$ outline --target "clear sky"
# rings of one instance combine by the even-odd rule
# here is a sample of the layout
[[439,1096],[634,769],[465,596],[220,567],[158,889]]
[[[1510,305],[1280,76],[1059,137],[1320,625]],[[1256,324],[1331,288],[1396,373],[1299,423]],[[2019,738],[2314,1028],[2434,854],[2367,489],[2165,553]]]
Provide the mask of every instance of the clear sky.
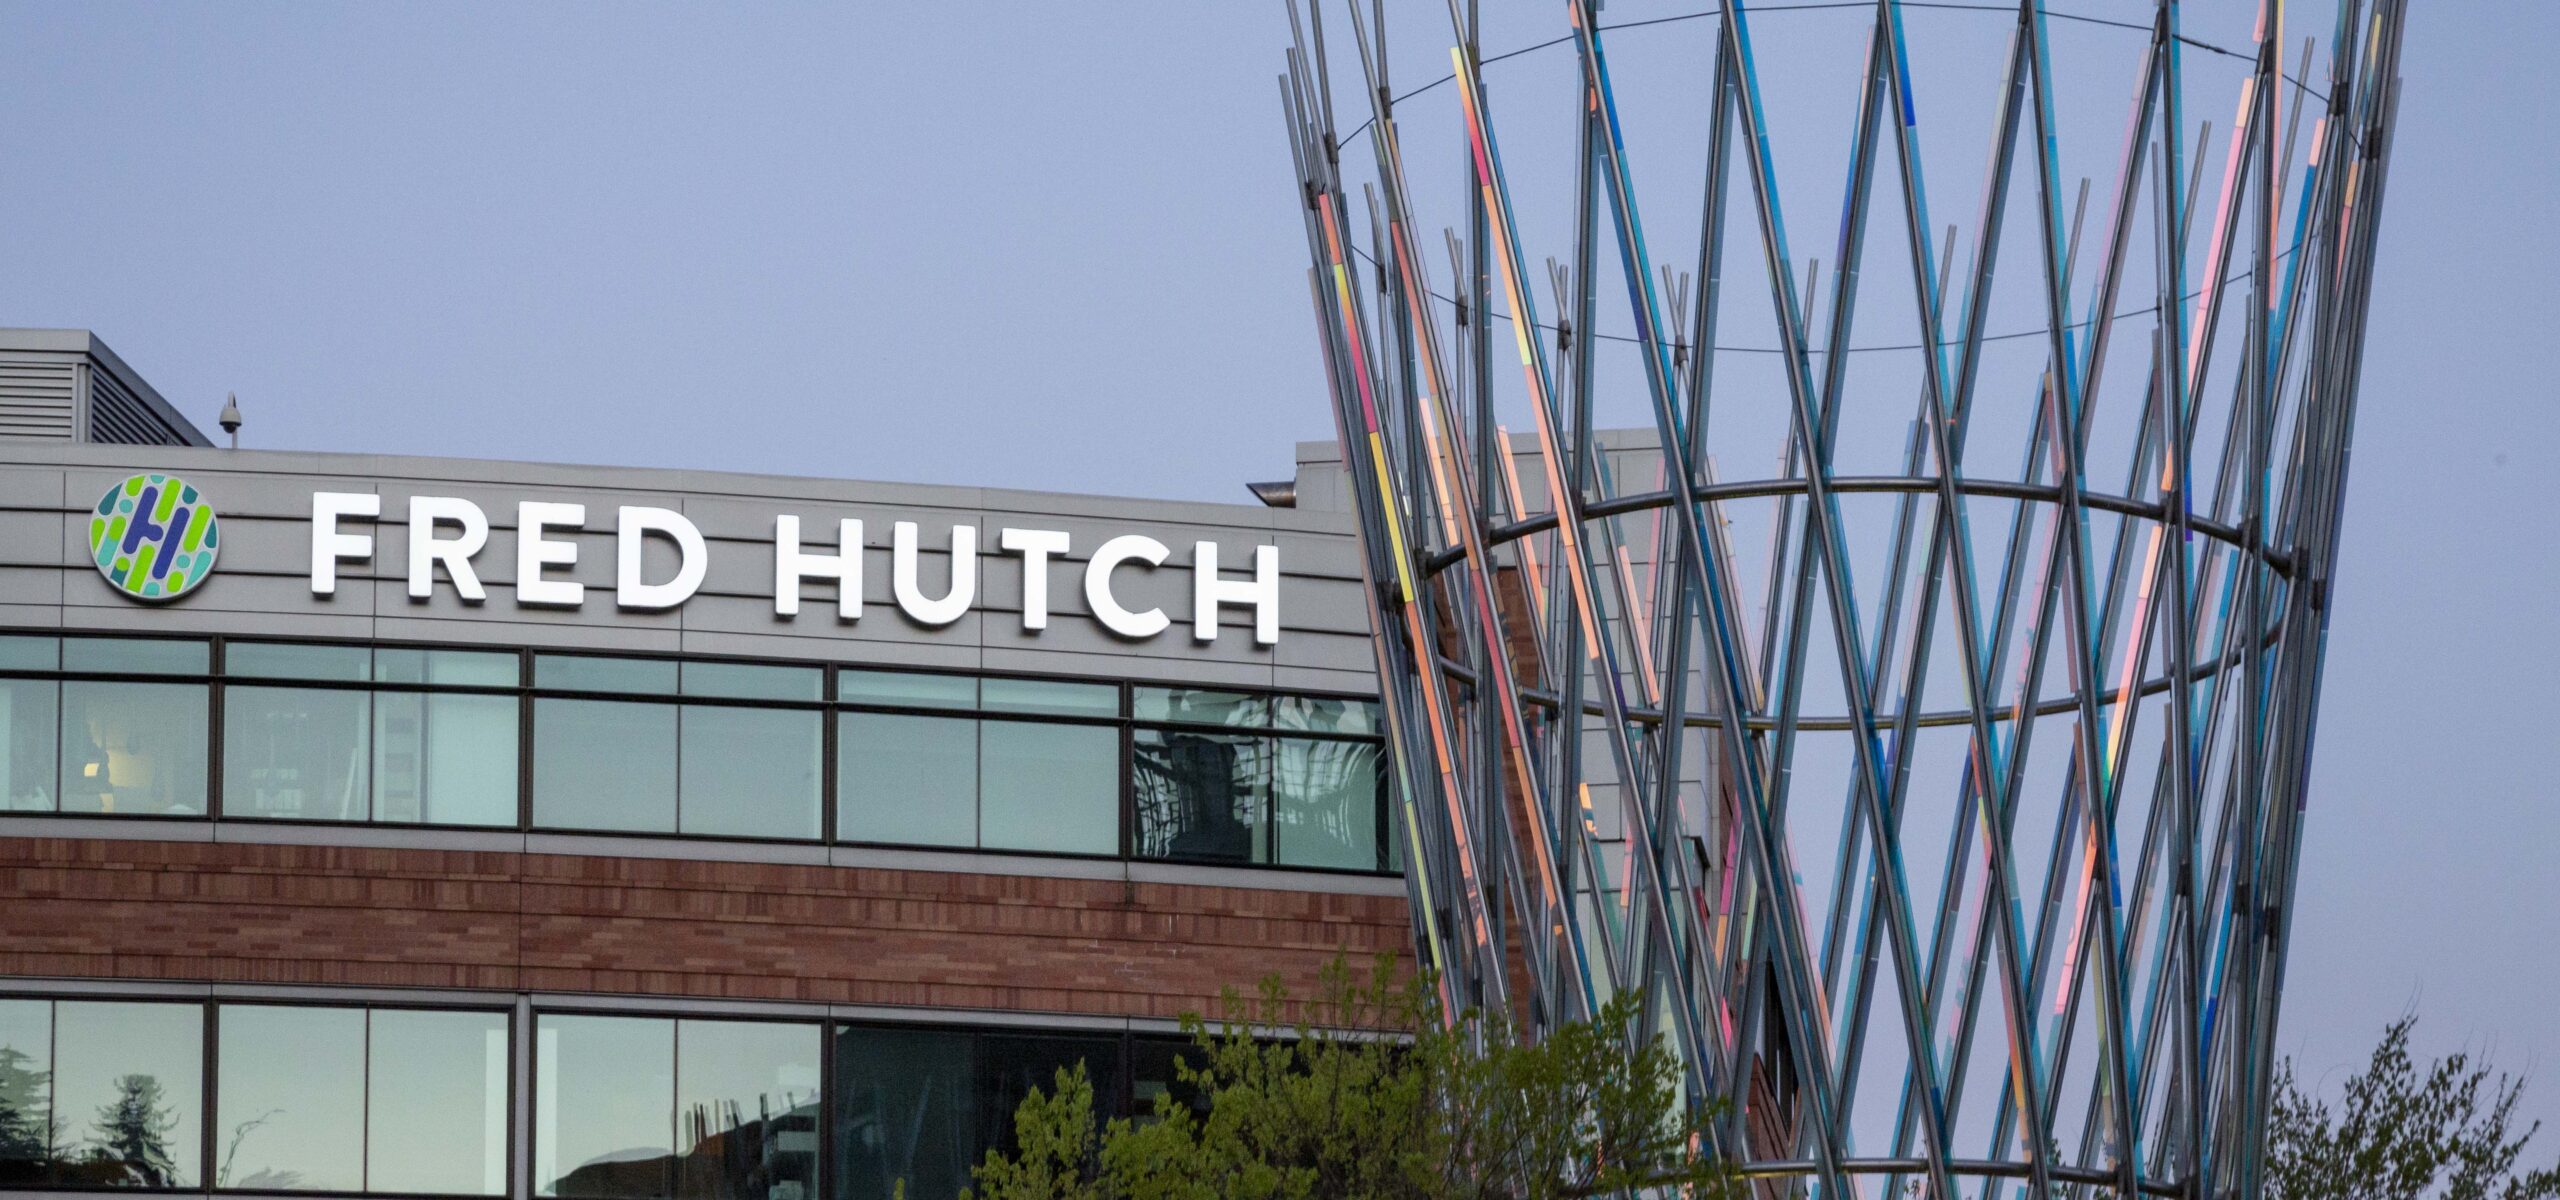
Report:
[[[1305,256],[1273,82],[1287,28],[1278,1],[1085,5],[225,5],[0,3],[0,324],[93,327],[202,426],[236,389],[255,446],[662,465],[1238,500],[1242,480],[1288,476],[1293,440],[1331,437],[1304,287]],[[2560,654],[2549,591],[2560,578],[2553,346],[2560,99],[2542,51],[2560,37],[2560,6],[2420,4],[2409,30],[2406,91],[2366,373],[2283,1040],[2313,1078],[2358,1059],[2386,1019],[2418,1009],[2423,1049],[2489,1048],[2509,1067],[2560,1063],[2560,880],[2549,702]],[[1488,50],[1561,34],[1561,5],[1509,6]],[[1841,94],[1855,70],[1834,58],[1773,72],[1773,87]],[[1437,0],[1399,2],[1413,54],[1445,49]],[[1628,55],[1698,53],[1707,24],[1659,25]],[[1685,0],[1620,0],[1612,21],[1694,11]],[[2145,19],[2135,0],[2085,0],[2066,9]],[[2527,1107],[2560,1118],[2560,1078],[2543,1079]],[[2120,104],[2094,120],[2106,154]]]

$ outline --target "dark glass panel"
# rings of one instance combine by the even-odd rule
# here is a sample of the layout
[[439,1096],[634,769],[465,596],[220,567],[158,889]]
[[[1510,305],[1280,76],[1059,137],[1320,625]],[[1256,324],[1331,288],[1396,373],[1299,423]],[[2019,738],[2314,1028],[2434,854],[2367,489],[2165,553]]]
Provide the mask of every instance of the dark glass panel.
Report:
[[1134,736],[1131,766],[1135,806],[1138,854],[1143,857],[1225,862],[1267,862],[1271,741],[1268,737],[1140,728]]
[[1377,705],[1372,701],[1310,696],[1283,696],[1278,699],[1276,718],[1278,729],[1289,732],[1331,733],[1373,735],[1381,730]]
[[936,1200],[955,1196],[970,1183],[969,1168],[980,1161],[984,1146],[977,1129],[974,1098],[974,1035],[950,1031],[847,1026],[837,1029],[834,1049],[833,1145],[836,1176],[832,1190],[836,1200],[888,1200],[902,1194],[910,1200]]

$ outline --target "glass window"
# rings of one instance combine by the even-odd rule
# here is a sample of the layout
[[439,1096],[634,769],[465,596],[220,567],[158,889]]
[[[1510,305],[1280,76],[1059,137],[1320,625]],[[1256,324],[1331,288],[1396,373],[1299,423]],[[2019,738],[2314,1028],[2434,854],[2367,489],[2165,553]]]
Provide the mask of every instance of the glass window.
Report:
[[1282,731],[1376,735],[1381,729],[1377,704],[1371,701],[1311,696],[1281,696],[1276,701],[1276,725]]
[[1095,1088],[1097,1121],[1119,1112],[1122,1068],[1118,1038],[971,1033],[937,1030],[844,1026],[837,1031],[833,1048],[836,1087],[832,1135],[836,1151],[835,1200],[885,1200],[901,1194],[911,1198],[953,1196],[971,1184],[970,1170],[991,1150],[1013,1150],[1014,1111],[1033,1087],[1053,1092],[1058,1069],[1082,1062]]
[[1117,727],[1045,724],[989,720],[980,727],[980,846],[988,848],[1108,855],[1119,853],[1120,735]]
[[221,1150],[214,1164],[214,1186],[262,1191],[358,1191],[364,1188],[365,1061],[366,1015],[363,1009],[226,1005],[217,1011],[218,1038],[215,1135]]
[[452,825],[514,826],[518,819],[518,700],[512,696],[387,692],[373,695],[373,735],[374,819],[379,821]]
[[56,760],[59,726],[59,684],[51,680],[0,679],[0,811],[50,811],[56,807],[58,780]]
[[364,681],[371,675],[371,653],[366,647],[295,644],[232,642],[225,648],[225,671],[227,675],[331,681]]
[[54,671],[59,665],[59,638],[11,635],[0,637],[0,670],[39,671]]
[[374,679],[379,682],[420,683],[454,686],[478,686],[513,687],[519,682],[519,660],[513,653],[382,647],[374,649]]
[[206,811],[206,753],[209,728],[207,686],[189,684],[70,681],[63,684],[60,748],[61,810],[69,812],[128,814],[201,815]]
[[844,841],[972,847],[978,839],[978,721],[971,719],[851,712],[839,714],[838,767],[839,810],[837,836]]
[[680,831],[692,834],[814,839],[820,836],[824,715],[820,711],[687,705],[680,714]]
[[670,1019],[548,1014],[537,1017],[536,1076],[533,1147],[533,1184],[537,1195],[625,1200],[647,1200],[671,1195],[675,1022]]
[[984,1155],[971,1102],[973,1035],[955,1031],[842,1026],[836,1031],[833,1123],[835,1200],[890,1200],[892,1196],[925,1197],[955,1196],[971,1183],[970,1170]]
[[538,655],[535,659],[535,682],[538,687],[567,690],[644,695],[675,694],[678,681],[678,664],[671,660],[658,660],[556,655]]
[[110,674],[163,674],[202,675],[210,673],[210,646],[205,641],[72,637],[63,639],[62,666],[65,671]]
[[979,681],[974,676],[855,670],[845,669],[837,672],[837,699],[843,702],[898,707],[974,710],[978,705]]
[[194,1004],[64,1000],[54,1005],[54,1101],[57,1143],[70,1151],[56,1163],[53,1182],[73,1186],[174,1188],[196,1186],[202,1146],[203,1008]]
[[0,1000],[0,1187],[45,1183],[51,1168],[56,1131],[52,1103],[52,1003],[38,1000]]
[[1259,735],[1217,734],[1180,730],[1142,729],[1135,731],[1131,763],[1138,852],[1141,856],[1205,861],[1268,862],[1271,739]]
[[683,1200],[816,1200],[821,1034],[817,1025],[684,1019],[678,1022],[675,1059],[676,1171],[676,1195]]
[[1234,692],[1150,687],[1140,687],[1133,690],[1133,715],[1139,720],[1261,728],[1271,724],[1271,703],[1269,697]]
[[822,700],[823,672],[816,668],[708,662],[688,662],[681,665],[682,692],[690,696],[812,702]]
[[1052,715],[1115,717],[1120,713],[1119,691],[1114,685],[999,678],[987,678],[980,681],[981,702],[985,710]]
[[677,755],[677,709],[674,705],[545,698],[535,702],[533,819],[536,826],[548,828],[672,833],[676,823]]
[[368,1188],[376,1192],[453,1195],[505,1195],[507,1188],[508,1069],[510,1064],[506,1013],[377,1009],[371,1014],[366,1086]]
[[1376,742],[1278,739],[1275,774],[1275,861],[1283,865],[1375,871],[1381,868],[1379,811],[1382,768],[1380,747]]
[[228,817],[360,821],[370,818],[371,695],[362,691],[232,685],[225,691],[224,810]]

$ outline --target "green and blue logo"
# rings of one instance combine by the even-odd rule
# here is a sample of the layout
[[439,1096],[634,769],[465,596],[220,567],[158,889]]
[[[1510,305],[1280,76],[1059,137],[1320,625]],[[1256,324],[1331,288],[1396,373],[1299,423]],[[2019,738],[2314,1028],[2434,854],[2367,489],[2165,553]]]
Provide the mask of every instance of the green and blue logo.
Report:
[[201,585],[213,569],[219,546],[218,516],[196,489],[171,474],[136,474],[108,490],[95,507],[89,526],[89,543],[95,565],[110,584],[131,598],[152,602],[172,600]]

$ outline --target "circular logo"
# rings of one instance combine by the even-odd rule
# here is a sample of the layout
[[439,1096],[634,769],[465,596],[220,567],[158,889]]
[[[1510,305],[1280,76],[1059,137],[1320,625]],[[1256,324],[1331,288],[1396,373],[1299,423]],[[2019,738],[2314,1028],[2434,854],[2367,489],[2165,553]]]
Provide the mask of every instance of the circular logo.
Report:
[[108,490],[95,507],[89,526],[89,543],[94,563],[109,583],[131,598],[154,602],[173,599],[199,586],[210,573],[217,557],[219,538],[218,516],[197,490],[176,476],[147,473],[134,475]]

